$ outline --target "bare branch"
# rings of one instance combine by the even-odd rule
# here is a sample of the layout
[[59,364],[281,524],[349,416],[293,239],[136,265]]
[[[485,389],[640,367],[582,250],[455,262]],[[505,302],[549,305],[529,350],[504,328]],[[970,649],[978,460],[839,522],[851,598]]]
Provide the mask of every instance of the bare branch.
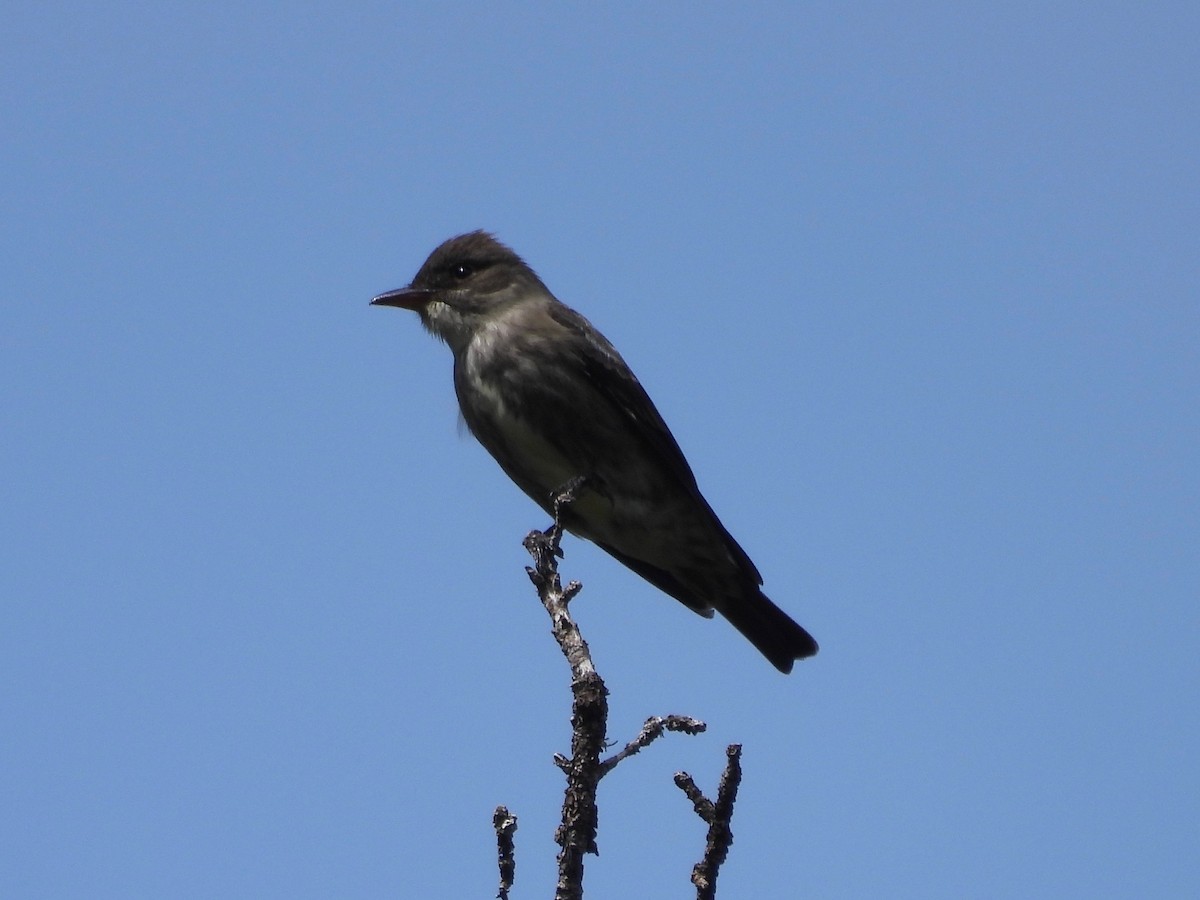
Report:
[[570,493],[560,493],[554,499],[555,521],[545,532],[535,530],[529,533],[522,544],[534,559],[534,566],[525,569],[537,590],[541,601],[551,618],[553,634],[571,667],[573,680],[596,674],[589,649],[568,611],[568,604],[582,590],[582,585],[574,580],[563,588],[557,569],[557,559],[562,556],[561,545],[562,530],[558,516],[561,506],[573,499]]
[[661,736],[667,731],[680,732],[691,735],[699,734],[706,730],[706,723],[690,717],[675,715],[663,716],[654,716],[647,719],[639,735],[620,751],[602,762],[600,768],[600,777],[606,775],[622,761],[635,754]]
[[[558,571],[558,559],[562,558],[562,513],[584,482],[577,477],[559,489],[553,497],[554,523],[544,531],[532,531],[522,542],[535,564],[525,568],[550,619],[554,636],[570,666],[572,675],[572,736],[570,757],[556,753],[554,763],[567,775],[561,822],[554,835],[560,849],[558,860],[559,875],[555,900],[583,900],[584,855],[597,853],[598,810],[596,796],[599,781],[616,766],[669,731],[697,734],[707,729],[703,721],[676,715],[650,717],[636,738],[602,763],[600,757],[606,746],[607,690],[592,661],[589,648],[569,612],[569,604],[583,587],[576,580],[563,587]],[[708,844],[702,861],[693,868],[692,880],[701,899],[715,897],[715,880],[733,839],[729,824],[740,775],[740,746],[731,744],[727,751],[729,758],[715,804],[705,798],[687,773],[679,773],[675,779],[709,827]],[[506,900],[515,870],[510,838],[517,821],[501,806],[494,817],[500,856],[501,885],[499,899]],[[512,829],[504,830],[511,819]]]
[[499,875],[499,891],[497,895],[498,900],[507,900],[515,878],[515,848],[513,836],[517,828],[517,818],[511,814],[505,806],[501,805],[496,808],[493,819],[493,824],[497,839]]
[[705,798],[688,774],[681,772],[675,776],[675,782],[688,797],[698,815],[709,825],[705,851],[701,861],[694,866],[691,880],[697,889],[697,900],[715,900],[716,882],[720,867],[727,857],[733,838],[731,823],[733,808],[741,778],[740,756],[742,748],[737,743],[727,746],[727,763],[719,784],[717,798],[715,804]]
[[572,500],[582,481],[574,479],[557,492],[553,502],[555,522],[546,532],[530,532],[523,543],[535,562],[527,571],[552,622],[552,632],[571,668],[573,701],[571,755],[569,759],[555,758],[567,779],[561,822],[554,837],[561,849],[558,857],[559,875],[555,900],[581,900],[585,853],[597,854],[598,809],[596,803],[596,788],[601,776],[600,755],[606,744],[607,708],[607,690],[592,662],[589,649],[569,613],[568,605],[583,586],[573,581],[563,588],[557,569],[557,560],[561,555],[561,509]]

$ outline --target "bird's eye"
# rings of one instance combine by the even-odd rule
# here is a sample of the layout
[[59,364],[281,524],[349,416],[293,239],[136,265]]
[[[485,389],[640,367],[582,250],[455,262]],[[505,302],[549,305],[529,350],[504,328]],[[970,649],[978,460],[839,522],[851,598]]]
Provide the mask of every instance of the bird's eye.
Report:
[[474,273],[474,268],[467,264],[460,263],[455,265],[451,269],[451,274],[454,279],[459,281],[464,280]]

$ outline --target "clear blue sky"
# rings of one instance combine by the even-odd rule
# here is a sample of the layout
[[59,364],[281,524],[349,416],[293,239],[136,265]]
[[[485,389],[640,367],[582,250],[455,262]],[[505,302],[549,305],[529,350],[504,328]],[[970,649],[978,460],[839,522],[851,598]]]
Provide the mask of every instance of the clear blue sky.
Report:
[[448,354],[406,312],[368,307],[371,295],[406,283],[441,239],[478,226],[496,231],[622,350],[670,423],[712,504],[764,573],[767,591],[820,639],[822,654],[781,677],[727,625],[693,616],[590,546],[568,539],[564,573],[586,584],[575,609],[612,692],[611,737],[629,739],[646,715],[679,712],[707,720],[708,735],[659,742],[602,784],[600,858],[588,864],[588,897],[685,897],[704,831],[670,778],[681,767],[712,791],[729,741],[745,744],[745,773],[721,897],[1144,897],[1200,894],[1200,71],[1196,4],[772,4],[727,10],[693,4],[499,10],[481,5],[15,4],[0,11],[0,317],[0,895],[7,897],[490,897],[496,888],[491,809],[504,802],[519,816],[517,897],[549,897],[561,779],[550,755],[567,749],[568,674],[525,576],[521,537],[545,518],[457,428]]

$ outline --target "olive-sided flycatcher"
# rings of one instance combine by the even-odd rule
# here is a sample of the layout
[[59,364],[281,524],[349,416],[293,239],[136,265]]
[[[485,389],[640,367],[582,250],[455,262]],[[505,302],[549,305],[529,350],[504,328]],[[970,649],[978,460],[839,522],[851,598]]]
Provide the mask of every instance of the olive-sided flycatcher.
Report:
[[529,497],[552,516],[554,492],[575,479],[583,479],[575,500],[561,512],[565,529],[592,541],[643,578],[703,617],[720,612],[781,672],[790,672],[794,662],[818,651],[814,638],[761,592],[762,579],[753,562],[723,526],[702,495],[684,455],[645,390],[613,346],[583,316],[559,302],[519,255],[486,232],[476,231],[447,240],[430,255],[409,286],[377,296],[372,303],[415,310],[426,328],[449,345],[454,357],[453,377],[461,412],[471,432]]

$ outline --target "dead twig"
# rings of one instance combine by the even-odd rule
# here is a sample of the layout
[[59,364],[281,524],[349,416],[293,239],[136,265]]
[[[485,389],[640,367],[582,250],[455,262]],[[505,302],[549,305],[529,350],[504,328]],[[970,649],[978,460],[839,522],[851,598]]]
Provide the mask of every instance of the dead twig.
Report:
[[496,834],[498,851],[499,883],[498,900],[507,900],[515,878],[515,847],[513,835],[517,829],[517,819],[502,805],[496,808],[493,818],[493,826]]
[[691,879],[697,890],[697,900],[715,900],[717,876],[733,841],[731,826],[733,808],[741,778],[740,756],[742,748],[738,743],[727,746],[727,764],[721,778],[715,803],[707,799],[698,788],[691,776],[684,772],[677,773],[674,780],[692,803],[695,811],[709,826],[704,854],[700,862],[694,866]]

